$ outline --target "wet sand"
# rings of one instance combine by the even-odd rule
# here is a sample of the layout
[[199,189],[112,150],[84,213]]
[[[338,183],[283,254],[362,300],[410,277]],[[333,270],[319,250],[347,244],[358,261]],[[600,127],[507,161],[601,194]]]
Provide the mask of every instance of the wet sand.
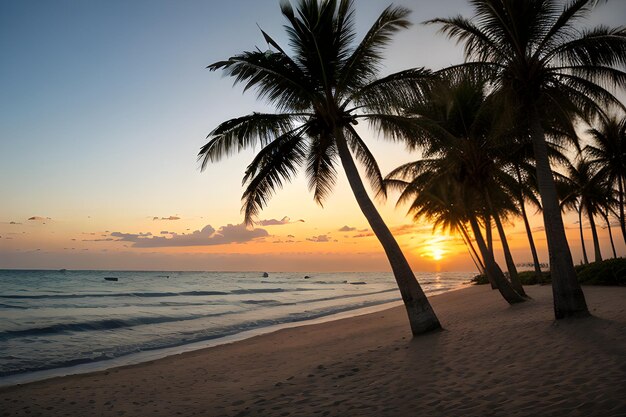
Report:
[[526,288],[533,301],[509,307],[497,293],[486,286],[478,286],[434,296],[430,299],[446,330],[412,339],[403,307],[362,316],[283,330],[237,342],[107,371],[59,378],[0,389],[0,416],[378,416],[626,416],[626,287],[584,287],[593,317],[557,322],[553,320],[551,290],[549,286],[532,286]]

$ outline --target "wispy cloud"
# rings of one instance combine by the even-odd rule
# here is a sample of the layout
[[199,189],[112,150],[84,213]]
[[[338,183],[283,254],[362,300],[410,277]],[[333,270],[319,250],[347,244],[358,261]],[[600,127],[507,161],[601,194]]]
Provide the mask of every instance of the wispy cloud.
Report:
[[296,221],[291,221],[291,220],[287,215],[280,220],[274,219],[269,219],[261,220],[257,223],[262,226],[276,226],[289,224],[301,222],[304,222],[304,219],[300,219]]
[[331,241],[330,237],[326,235],[321,235],[317,236],[314,236],[305,240],[310,241],[320,243],[324,243],[329,242]]
[[180,220],[180,217],[177,216],[161,217],[156,216],[152,218],[154,221],[161,220],[171,221]]
[[234,225],[229,224],[216,230],[210,225],[205,226],[202,230],[197,230],[188,234],[179,234],[170,232],[171,237],[161,236],[154,236],[150,233],[141,233],[137,234],[129,233],[114,232],[109,235],[117,239],[116,241],[132,242],[132,247],[144,248],[155,247],[207,246],[228,244],[233,243],[243,243],[269,236],[269,233],[264,229],[259,228],[249,229],[243,224]]
[[338,231],[343,232],[348,232],[354,231],[358,230],[354,227],[352,227],[345,225],[339,229],[338,230]]
[[29,221],[42,221],[51,220],[51,218],[50,217],[34,216],[33,216],[28,218]]

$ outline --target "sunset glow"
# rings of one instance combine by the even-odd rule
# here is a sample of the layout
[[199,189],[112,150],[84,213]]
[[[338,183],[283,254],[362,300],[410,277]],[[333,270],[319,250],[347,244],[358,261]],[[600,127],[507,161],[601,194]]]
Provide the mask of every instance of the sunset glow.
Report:
[[[217,270],[307,270],[315,267],[327,270],[390,270],[384,253],[357,205],[340,166],[336,182],[323,208],[315,203],[303,172],[277,190],[251,230],[241,225],[242,175],[255,154],[251,149],[218,162],[201,172],[195,158],[207,135],[219,122],[254,111],[268,111],[268,106],[218,74],[205,70],[208,64],[254,46],[266,48],[256,23],[282,44],[286,44],[277,2],[220,2],[220,13],[215,13],[215,3],[194,1],[183,3],[164,2],[147,16],[142,2],[73,3],[70,15],[53,3],[42,2],[36,7],[23,7],[22,2],[3,2],[0,18],[4,36],[3,49],[0,83],[3,110],[0,114],[0,194],[3,198],[0,214],[0,268],[81,268]],[[411,19],[416,24],[399,34],[386,50],[384,74],[412,67],[440,68],[462,60],[463,53],[432,27],[416,23],[438,16],[471,12],[466,0],[422,3]],[[395,194],[374,202],[415,270],[475,270],[459,237],[433,235],[431,224],[412,222],[404,207],[395,207]],[[385,175],[399,165],[419,157],[360,123],[357,127]],[[507,226],[516,261],[531,262],[522,222]],[[371,1],[358,4],[356,22],[369,26],[386,5]],[[541,217],[530,218],[542,261],[547,261]],[[572,239],[576,239],[575,217],[564,219]],[[414,10],[416,2],[405,0],[396,3]],[[612,24],[610,15],[597,15],[602,22]],[[581,258],[576,245],[572,247],[575,260]],[[46,62],[45,77],[41,71],[40,62]],[[120,28],[112,38],[110,27]]]

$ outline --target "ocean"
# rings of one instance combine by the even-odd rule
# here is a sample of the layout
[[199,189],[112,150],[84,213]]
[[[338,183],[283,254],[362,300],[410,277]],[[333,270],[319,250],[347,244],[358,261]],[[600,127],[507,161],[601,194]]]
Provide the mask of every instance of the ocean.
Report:
[[[300,322],[379,305],[401,301],[392,273],[304,273],[270,272],[266,278],[262,272],[205,272],[0,270],[0,383],[13,380],[16,375],[33,374],[45,370],[62,370],[75,365],[97,363],[144,352],[166,350],[211,340],[217,343],[222,339],[254,330],[261,332],[282,324]],[[416,273],[425,293],[431,295],[466,286],[473,273]]]

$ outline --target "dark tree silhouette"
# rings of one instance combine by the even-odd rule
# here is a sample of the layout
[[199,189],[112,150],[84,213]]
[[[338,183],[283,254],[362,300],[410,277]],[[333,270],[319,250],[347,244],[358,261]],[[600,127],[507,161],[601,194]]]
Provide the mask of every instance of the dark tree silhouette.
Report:
[[304,168],[316,202],[321,204],[331,192],[337,176],[337,162],[341,163],[358,204],[386,253],[404,302],[414,335],[440,328],[440,324],[399,246],[368,195],[356,166],[355,159],[360,163],[375,192],[384,196],[383,178],[374,157],[354,127],[360,119],[368,121],[373,128],[394,141],[414,135],[410,120],[392,111],[420,95],[422,83],[429,79],[429,71],[414,69],[376,79],[385,47],[396,32],[409,26],[407,9],[389,6],[381,14],[359,44],[355,43],[353,2],[349,0],[300,0],[295,11],[288,2],[281,3],[282,13],[287,20],[286,31],[291,49],[290,55],[273,38],[262,32],[271,50],[246,52],[208,66],[212,70],[222,70],[247,89],[255,88],[260,99],[265,99],[277,109],[277,114],[252,114],[224,122],[210,133],[208,143],[201,148],[199,155],[203,167],[233,152],[260,145],[261,149],[246,170],[244,178],[243,212],[247,223],[251,223],[275,191],[292,178],[300,168]]

